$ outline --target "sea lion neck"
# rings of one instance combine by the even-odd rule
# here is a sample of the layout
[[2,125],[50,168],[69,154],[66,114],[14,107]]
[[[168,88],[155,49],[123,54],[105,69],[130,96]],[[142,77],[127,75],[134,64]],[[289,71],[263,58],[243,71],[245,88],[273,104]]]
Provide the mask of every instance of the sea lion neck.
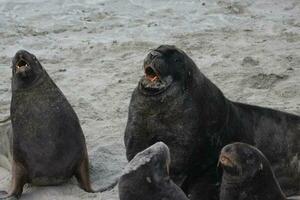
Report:
[[223,175],[220,195],[220,200],[242,200],[246,199],[267,200],[286,200],[286,198],[282,191],[271,170],[267,169],[264,172],[257,174],[253,177],[249,177],[247,180],[240,180],[234,181],[226,176],[226,171]]
[[50,79],[46,71],[42,71],[42,73],[38,74],[36,78],[29,83],[24,82],[17,77],[13,76],[12,79],[12,90],[15,91],[27,91],[31,89],[36,87],[45,81],[45,80]]

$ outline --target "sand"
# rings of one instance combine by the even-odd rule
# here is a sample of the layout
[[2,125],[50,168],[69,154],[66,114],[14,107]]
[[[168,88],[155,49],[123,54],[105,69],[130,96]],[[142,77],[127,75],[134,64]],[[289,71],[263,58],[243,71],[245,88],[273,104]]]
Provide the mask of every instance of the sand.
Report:
[[[184,0],[89,0],[85,1],[75,0],[32,0],[24,1],[0,0],[0,120],[9,115],[10,98],[11,58],[18,49],[25,49],[35,54],[53,79],[65,94],[79,116],[86,137],[91,166],[91,174],[94,186],[106,186],[117,178],[126,164],[123,136],[126,124],[129,101],[133,90],[142,74],[142,62],[149,49],[154,48],[161,44],[174,44],[188,53],[194,60],[203,73],[219,87],[229,99],[273,108],[293,113],[300,114],[300,0],[247,0],[233,1]],[[118,200],[117,188],[101,194],[87,194],[77,187],[77,182],[73,180],[63,186],[55,187],[26,187],[21,199],[28,200],[56,200],[91,199]],[[9,185],[10,173],[4,169],[0,169],[0,189],[7,189]]]

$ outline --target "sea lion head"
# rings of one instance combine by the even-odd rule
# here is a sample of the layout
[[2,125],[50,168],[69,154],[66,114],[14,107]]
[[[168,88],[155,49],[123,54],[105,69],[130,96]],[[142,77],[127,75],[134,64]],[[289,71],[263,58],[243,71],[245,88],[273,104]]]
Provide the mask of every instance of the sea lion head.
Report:
[[168,179],[169,179],[169,166],[171,161],[170,158],[170,154],[169,149],[165,143],[161,142],[157,142],[151,146],[136,155],[129,163],[126,167],[123,172],[123,175],[130,175],[137,174],[142,175],[137,178],[143,178],[150,184],[154,184],[159,183]]
[[15,55],[12,61],[12,71],[13,79],[17,82],[19,86],[24,86],[24,87],[28,86],[33,82],[39,78],[43,72],[43,69],[41,65],[37,59],[34,55],[25,50],[19,50]]
[[162,93],[171,87],[177,85],[174,83],[184,83],[179,85],[183,86],[186,81],[187,74],[191,74],[188,69],[188,66],[195,65],[183,51],[171,45],[162,45],[157,48],[153,50],[148,54],[144,60],[144,65],[143,67],[144,71],[144,75],[141,79],[139,85],[139,90],[144,94],[154,96]]
[[253,179],[257,175],[263,171],[268,169],[268,161],[260,151],[256,148],[250,145],[243,143],[231,143],[233,144],[226,145],[221,151],[219,159],[219,162],[223,168],[224,175],[229,181],[243,183],[241,182],[246,182]]

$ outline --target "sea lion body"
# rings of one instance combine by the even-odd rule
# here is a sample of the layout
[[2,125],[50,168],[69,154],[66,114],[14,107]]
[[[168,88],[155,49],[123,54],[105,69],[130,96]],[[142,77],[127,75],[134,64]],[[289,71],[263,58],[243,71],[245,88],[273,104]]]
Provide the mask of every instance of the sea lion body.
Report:
[[[191,109],[187,109],[190,102],[183,97],[172,99],[172,92],[177,93],[176,88],[174,90],[168,91],[171,95],[166,94],[166,95],[158,108],[156,102],[151,100],[151,98],[142,96],[136,99],[138,91],[134,91],[131,105],[129,109],[130,116],[143,116],[143,119],[129,119],[129,123],[127,126],[126,132],[129,140],[127,151],[127,155],[129,160],[139,151],[141,151],[158,141],[163,141],[168,144],[168,146],[171,150],[171,159],[172,165],[170,173],[172,178],[175,182],[181,182],[184,177],[181,177],[182,172],[188,173],[190,162],[190,157],[185,155],[194,154],[195,158],[201,149],[197,152],[193,152],[196,147],[198,142],[197,139],[202,139],[197,137],[195,130],[199,129],[198,124],[190,123],[192,121],[200,117]],[[183,134],[183,138],[176,138],[178,134]],[[129,148],[132,146],[136,147],[133,149]],[[140,136],[135,134],[142,134],[141,138]]]
[[[170,177],[193,199],[218,199],[218,189],[217,185],[220,180],[215,167],[217,163],[220,150],[227,144],[234,142],[244,142],[256,146],[267,156],[284,191],[288,193],[300,193],[300,187],[299,183],[300,177],[299,165],[300,139],[300,117],[295,115],[256,106],[233,102],[227,99],[215,85],[203,75],[192,60],[182,51],[173,46],[163,45],[149,53],[144,62],[145,75],[139,83],[132,96],[129,108],[128,120],[124,138],[127,158],[131,160],[135,154],[158,141],[166,143],[170,149],[172,160],[170,167]],[[156,90],[158,84],[152,79],[167,83],[166,79],[171,77],[172,81],[160,91]],[[145,86],[145,78],[149,83]],[[147,88],[156,85],[151,90]]]
[[28,89],[14,91],[12,96],[11,109],[12,122],[14,135],[13,144],[13,157],[24,165],[28,172],[28,176],[29,182],[39,185],[54,185],[62,183],[72,176],[76,167],[83,158],[85,149],[85,141],[82,130],[80,126],[79,121],[74,111],[62,93],[57,87],[46,73],[41,78],[40,83]]
[[[286,194],[300,194],[300,121],[300,117],[295,115],[271,109],[238,103],[232,103],[233,111],[235,111],[235,117],[231,123],[231,128],[228,129],[228,133],[230,130],[239,131],[244,138],[235,141],[245,142],[258,148],[268,159],[281,186]],[[243,125],[238,129],[232,129],[236,126],[233,122]]]
[[11,187],[9,193],[2,192],[0,193],[8,194],[0,198],[16,197],[19,198],[22,193],[24,184],[29,183],[40,186],[57,185],[66,181],[74,175],[77,179],[81,188],[88,192],[94,192],[90,184],[88,166],[89,166],[85,140],[77,115],[63,94],[46,72],[34,55],[24,50],[21,50],[16,53],[12,63],[12,88],[11,111],[11,118],[13,138],[12,181]]
[[168,167],[169,169],[170,156],[168,147],[162,142],[158,142],[141,152],[136,155],[132,160],[126,167],[119,181],[119,194],[120,200],[154,200],[158,199],[169,200],[188,200],[183,191],[170,179],[169,174]]

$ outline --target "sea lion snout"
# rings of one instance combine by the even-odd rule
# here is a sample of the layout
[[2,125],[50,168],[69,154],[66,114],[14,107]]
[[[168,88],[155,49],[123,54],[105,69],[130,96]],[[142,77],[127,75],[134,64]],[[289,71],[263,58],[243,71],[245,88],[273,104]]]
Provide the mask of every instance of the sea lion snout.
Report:
[[30,64],[32,60],[32,54],[31,54],[25,50],[19,50],[15,55],[13,61],[13,67],[15,67],[15,71],[17,75],[23,76],[24,78],[31,69],[31,65]]
[[219,163],[224,166],[231,166],[232,168],[233,164],[233,161],[236,156],[235,157],[234,148],[232,145],[226,145],[221,151],[219,158]]
[[29,63],[32,59],[32,57],[34,57],[32,54],[25,50],[20,50],[18,51],[17,51],[15,55],[13,60],[13,64],[17,65],[19,61],[20,62],[22,60],[28,64],[28,61]]
[[20,75],[24,77],[25,77],[27,72],[30,70],[30,66],[28,62],[25,62],[27,61],[23,59],[21,55],[20,58],[18,62],[17,61],[15,68],[16,66],[16,74]]
[[159,51],[155,50],[152,50],[149,54],[150,59],[154,59],[156,57],[162,56],[162,55]]
[[150,51],[144,60],[145,65],[149,65],[150,64],[156,59],[163,56],[162,55],[160,52],[159,52],[155,50],[151,50],[153,51]]

